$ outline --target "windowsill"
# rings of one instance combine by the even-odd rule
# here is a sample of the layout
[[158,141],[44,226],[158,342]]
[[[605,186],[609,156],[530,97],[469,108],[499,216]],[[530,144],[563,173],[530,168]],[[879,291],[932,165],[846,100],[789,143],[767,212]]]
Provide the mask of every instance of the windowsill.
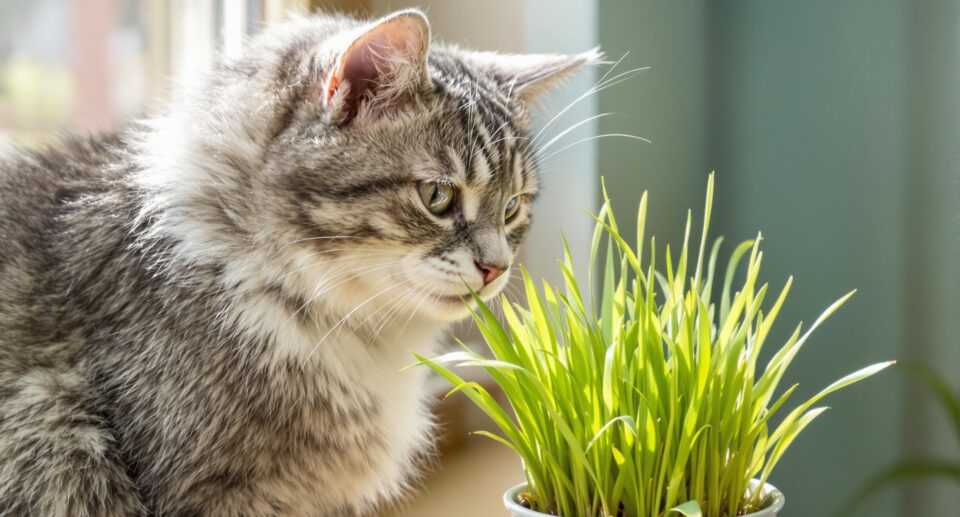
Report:
[[479,436],[470,436],[463,446],[445,454],[436,470],[429,475],[415,497],[399,508],[385,513],[385,517],[445,517],[453,515],[486,516],[507,515],[502,500],[503,493],[509,488],[523,481],[523,476],[520,461],[510,449],[487,438]]

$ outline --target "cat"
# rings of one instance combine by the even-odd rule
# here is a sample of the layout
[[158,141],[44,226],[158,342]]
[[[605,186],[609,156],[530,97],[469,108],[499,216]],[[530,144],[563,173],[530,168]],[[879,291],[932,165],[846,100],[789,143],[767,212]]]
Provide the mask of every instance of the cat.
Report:
[[116,135],[69,139],[44,151],[23,151],[0,159],[0,516],[244,515],[355,515],[370,512],[405,494],[430,443],[431,424],[422,368],[399,371],[413,362],[412,352],[435,353],[438,332],[471,312],[470,290],[489,300],[505,286],[516,251],[527,231],[538,189],[536,152],[530,140],[531,111],[537,98],[584,64],[598,62],[598,50],[572,55],[512,55],[472,51],[431,41],[428,20],[419,10],[404,10],[373,21],[320,14],[277,25],[251,40],[240,56],[217,65],[200,84],[188,87],[163,113]]

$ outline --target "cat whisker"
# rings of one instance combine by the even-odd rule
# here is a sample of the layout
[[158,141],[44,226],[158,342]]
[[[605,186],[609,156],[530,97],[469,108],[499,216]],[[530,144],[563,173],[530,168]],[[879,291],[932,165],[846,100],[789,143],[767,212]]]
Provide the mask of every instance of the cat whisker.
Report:
[[554,156],[559,153],[569,149],[577,145],[590,141],[604,138],[615,137],[619,137],[638,140],[646,143],[650,143],[652,142],[648,139],[634,135],[621,133],[605,133],[607,134],[596,135],[584,138],[563,147],[544,157],[544,160]]
[[289,276],[320,265],[324,265],[334,261],[384,255],[402,255],[406,252],[387,250],[377,250],[369,248],[339,248],[310,253],[300,260],[304,260],[328,253],[343,251],[369,251],[369,253],[330,258],[323,261],[316,261],[293,270],[286,272],[278,277],[278,279],[283,279]]
[[[534,153],[543,161],[542,153],[566,135],[578,127],[582,125],[603,117],[611,115],[616,113],[607,112],[589,117],[578,122],[569,127],[555,136],[543,146],[538,146],[534,142]],[[625,135],[631,138],[639,139],[650,144],[651,140],[634,135]],[[599,137],[596,135],[585,140],[578,141],[573,145],[588,141],[592,138]],[[572,145],[562,148],[561,151],[574,146]],[[611,136],[609,135],[601,135],[604,136]],[[540,166],[543,166],[542,161]]]
[[352,236],[316,236],[318,237],[313,237],[297,239],[293,241],[287,243],[282,246],[279,250],[281,251],[286,248],[292,245],[303,242],[319,240],[349,239],[360,239],[360,237]]
[[410,312],[402,327],[398,330],[401,335],[406,329],[415,314],[419,313],[423,305],[428,299],[434,302],[440,299],[435,295],[429,294],[425,297],[421,297],[421,299],[414,310]]
[[608,113],[603,113],[586,118],[570,126],[555,136],[550,140],[539,148],[537,152],[540,153],[548,149],[559,140],[579,127],[592,121],[607,116],[613,115],[615,113],[607,112]]
[[[490,136],[491,140],[497,137],[497,136],[503,129],[505,127],[509,124],[510,120],[508,118],[508,120],[502,123]],[[484,146],[485,150],[486,146]]]
[[[427,294],[427,296],[421,297],[420,301],[414,309],[410,311],[403,325],[400,327],[399,332],[401,334],[405,331],[410,321],[412,321],[413,316],[419,313],[423,305],[428,300],[435,301],[439,298],[435,295]],[[376,335],[380,335],[379,334],[385,326],[387,322],[384,322],[380,327]],[[415,272],[418,278],[426,278],[426,275],[418,272]],[[420,290],[411,290],[409,294],[416,294]],[[398,311],[395,315],[399,314]]]
[[573,160],[572,156],[568,154],[560,154],[560,155],[551,157],[551,159],[547,160],[542,160],[540,163],[540,167],[545,170],[555,169],[564,166]]
[[[321,282],[316,286],[312,295],[303,305],[298,308],[291,317],[296,315],[307,306],[314,302],[325,293],[324,289],[331,282],[351,273],[358,273],[352,277],[345,280],[345,282],[369,271],[374,270],[383,264],[372,264],[360,267],[347,272],[346,270],[350,269],[351,263],[347,262],[342,263],[340,262],[355,258],[356,257],[335,257],[323,262],[318,262],[304,266],[295,271],[285,274],[279,278],[281,279],[291,274],[326,265],[330,265],[337,264],[327,272]],[[339,284],[330,285],[331,289]],[[340,272],[344,272],[343,276]]]
[[486,149],[490,146],[500,142],[514,140],[528,140],[530,137],[515,135],[506,136],[489,142],[480,148],[473,152],[478,153]]
[[[354,269],[348,273],[332,275],[327,281],[319,285],[309,299],[303,302],[283,324],[284,327],[289,324],[296,316],[304,311],[309,306],[317,301],[326,293],[337,287],[361,276],[396,265],[396,263],[386,263],[384,264],[376,264]],[[335,272],[343,271],[347,267],[342,267]],[[339,280],[331,285],[328,284],[335,280]],[[356,273],[351,275],[349,273]]]
[[413,295],[417,294],[418,288],[415,286],[411,286],[408,290],[404,292],[393,306],[384,316],[384,320],[375,328],[370,341],[374,341],[381,333],[385,328],[389,322],[401,313],[401,309],[408,299],[409,300]]
[[[513,285],[507,284],[504,289],[504,293],[507,297],[509,302],[514,302],[518,300],[520,295],[519,288]],[[512,300],[510,299],[512,296]]]
[[579,103],[593,95],[613,86],[630,79],[637,74],[650,68],[651,67],[638,67],[618,74],[606,80],[604,75],[599,81],[586,91],[571,102],[552,117],[538,132],[533,139],[534,146],[537,144],[544,133],[554,122]]
[[[390,262],[386,263],[373,264],[359,267],[348,273],[357,273],[342,281],[329,285],[332,280],[343,277],[343,275],[339,275],[325,279],[317,288],[315,292],[314,300],[338,286],[351,280],[374,271],[385,269],[396,266],[399,262]],[[337,270],[338,272],[349,268],[345,266]]]
[[[407,297],[417,289],[417,285],[411,285],[408,288],[398,295],[397,295],[383,306],[388,310],[380,315],[385,318],[395,309],[400,305],[396,303],[398,299]],[[358,327],[362,326],[375,316],[377,316],[377,312],[373,312],[358,324]]]
[[371,335],[371,341],[375,341],[390,322],[393,319],[402,312],[402,308],[406,302],[416,294],[416,288],[412,287],[396,298],[391,304],[390,309],[384,314],[382,319],[379,324],[375,326]]
[[600,83],[604,81],[623,61],[631,52],[627,51],[615,62],[611,65],[609,69],[599,78],[597,82]]
[[389,290],[397,288],[400,284],[395,283],[376,293],[359,304],[352,309],[327,331],[304,359],[301,365],[301,369],[304,369],[311,356],[319,349],[330,335],[336,330],[342,327],[346,321],[348,321],[350,317],[362,308]]

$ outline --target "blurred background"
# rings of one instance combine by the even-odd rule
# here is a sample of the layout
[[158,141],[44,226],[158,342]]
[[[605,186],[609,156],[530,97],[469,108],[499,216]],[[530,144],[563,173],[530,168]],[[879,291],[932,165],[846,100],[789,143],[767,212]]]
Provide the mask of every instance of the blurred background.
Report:
[[[699,216],[708,172],[718,171],[716,233],[734,243],[764,232],[766,280],[777,290],[791,273],[797,279],[778,331],[783,339],[792,321],[810,321],[833,300],[854,287],[859,295],[828,323],[799,356],[788,378],[809,395],[847,372],[882,359],[912,360],[933,367],[957,391],[960,378],[960,98],[960,2],[955,0],[657,1],[652,0],[322,1],[300,0],[0,0],[0,145],[36,146],[63,132],[111,131],[160,107],[174,83],[202,73],[220,53],[233,54],[264,25],[283,19],[289,10],[340,10],[372,16],[414,4],[427,9],[437,38],[487,50],[515,52],[578,52],[600,44],[612,60],[623,59],[617,70],[650,66],[631,80],[585,98],[547,130],[550,135],[598,113],[613,113],[564,137],[574,146],[550,159],[543,173],[545,192],[522,260],[536,276],[555,280],[561,227],[584,265],[592,224],[582,211],[598,207],[600,177],[604,176],[624,219],[628,221],[643,190],[651,191],[650,228],[659,240],[678,244],[687,207]],[[900,459],[922,456],[957,462],[960,454],[948,421],[927,389],[901,371],[892,371],[830,398],[832,409],[799,439],[771,479],[787,495],[786,517],[829,516],[871,476]],[[522,479],[519,463],[502,447],[464,433],[484,424],[453,400],[441,408],[450,435],[438,468],[420,494],[394,515],[501,515],[502,490]],[[880,491],[848,515],[879,516],[960,515],[960,484],[936,478],[920,478]],[[544,103],[541,123],[589,89],[606,67],[583,72]],[[651,139],[650,144],[612,137],[593,138],[608,133],[626,133]]]

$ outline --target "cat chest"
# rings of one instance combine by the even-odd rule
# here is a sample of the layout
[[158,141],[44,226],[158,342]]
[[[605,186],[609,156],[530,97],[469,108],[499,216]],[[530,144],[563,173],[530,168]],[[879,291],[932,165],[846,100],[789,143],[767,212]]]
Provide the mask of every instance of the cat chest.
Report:
[[259,472],[273,473],[262,478],[261,489],[277,498],[295,514],[310,514],[322,509],[345,507],[362,510],[384,499],[401,495],[403,484],[414,473],[416,457],[429,443],[430,418],[424,404],[423,372],[385,372],[368,377],[363,383],[343,384],[355,393],[328,394],[329,400],[313,400],[300,408],[298,417],[273,437],[271,450],[260,458]]

